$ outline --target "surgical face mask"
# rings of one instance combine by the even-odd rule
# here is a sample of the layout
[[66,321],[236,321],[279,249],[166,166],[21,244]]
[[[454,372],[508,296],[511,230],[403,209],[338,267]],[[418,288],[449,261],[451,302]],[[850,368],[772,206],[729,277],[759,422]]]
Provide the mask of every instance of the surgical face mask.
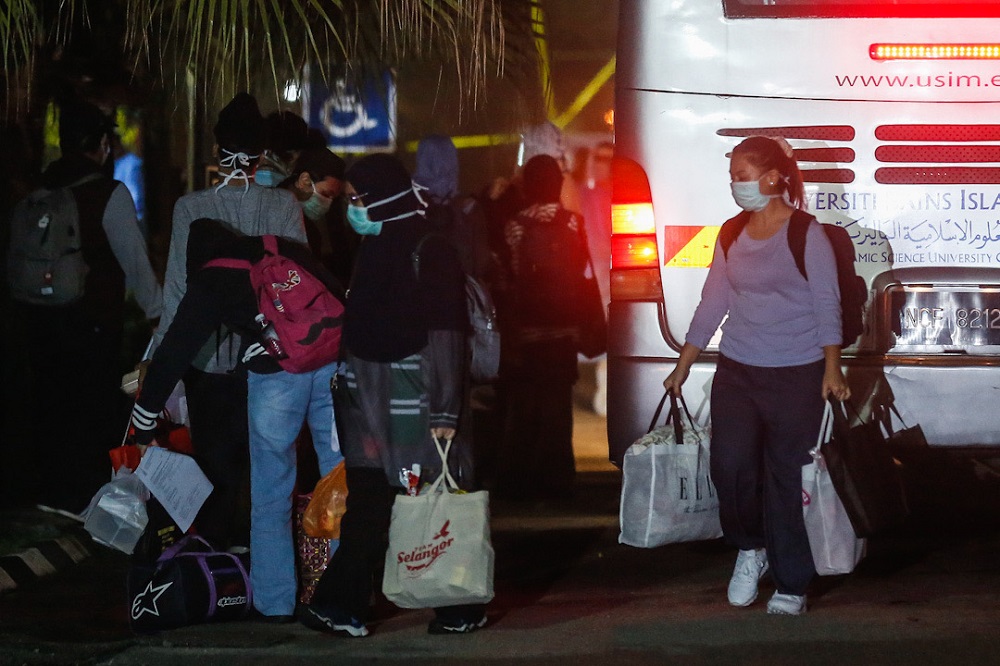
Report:
[[369,219],[367,208],[358,206],[351,205],[347,207],[347,218],[350,225],[358,235],[379,235],[382,229],[382,222],[375,222]]
[[759,180],[754,181],[737,181],[731,182],[731,189],[732,195],[736,203],[744,210],[750,212],[755,212],[760,211],[766,208],[771,199],[781,195],[766,195],[761,192],[760,187]]
[[284,178],[282,174],[274,170],[267,168],[261,168],[256,171],[254,175],[255,182],[259,185],[270,188],[277,187]]
[[313,184],[313,192],[309,199],[302,204],[304,214],[312,220],[318,220],[323,218],[329,210],[334,199],[325,196],[318,193]]

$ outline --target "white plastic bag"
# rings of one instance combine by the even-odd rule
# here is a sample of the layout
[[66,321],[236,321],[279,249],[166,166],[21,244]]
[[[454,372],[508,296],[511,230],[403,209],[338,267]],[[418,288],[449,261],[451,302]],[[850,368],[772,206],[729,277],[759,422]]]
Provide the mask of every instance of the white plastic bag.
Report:
[[114,473],[112,480],[99,489],[84,512],[85,528],[95,541],[123,552],[131,554],[144,531],[148,521],[146,506],[150,494],[140,479],[134,475],[128,467],[123,466]]
[[[684,405],[688,423],[682,423],[677,399],[671,395],[671,408],[667,426],[652,428],[649,433],[638,440],[626,451],[623,462],[623,484],[620,508],[620,543],[633,546],[647,548],[673,543],[717,538],[722,535],[719,519],[719,503],[709,470],[709,433],[696,425]],[[654,424],[666,399],[665,395],[653,419]]]
[[820,450],[821,446],[828,440],[832,427],[832,417],[831,404],[827,402],[817,444],[811,452],[814,461],[802,467],[802,488],[803,514],[816,570],[819,575],[838,575],[852,572],[865,553],[865,540],[856,536],[848,515],[835,489]]

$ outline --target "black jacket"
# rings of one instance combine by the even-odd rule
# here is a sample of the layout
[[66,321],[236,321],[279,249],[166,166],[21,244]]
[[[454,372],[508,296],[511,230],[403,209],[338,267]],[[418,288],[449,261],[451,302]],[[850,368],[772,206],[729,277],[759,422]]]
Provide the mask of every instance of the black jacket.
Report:
[[[137,428],[137,442],[144,444],[152,440],[152,431],[142,427],[142,423],[161,411],[173,389],[206,341],[216,334],[218,343],[225,344],[225,327],[242,335],[244,348],[255,342],[261,342],[260,328],[255,318],[260,312],[247,270],[217,267],[202,268],[209,260],[219,258],[243,259],[255,263],[264,256],[263,238],[239,236],[217,220],[200,219],[191,224],[188,252],[188,286],[172,322],[150,363],[133,414],[133,422]],[[306,245],[279,237],[278,248],[280,254],[293,260],[324,283],[332,294],[343,300],[343,290],[335,278],[323,267]],[[247,360],[246,369],[262,375],[282,370],[276,360],[266,355],[260,355]]]

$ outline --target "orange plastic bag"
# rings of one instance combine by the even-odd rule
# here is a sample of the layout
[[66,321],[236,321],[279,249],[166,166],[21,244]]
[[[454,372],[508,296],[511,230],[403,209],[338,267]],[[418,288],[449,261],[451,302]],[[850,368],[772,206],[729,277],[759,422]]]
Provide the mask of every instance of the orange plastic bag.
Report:
[[338,539],[340,535],[340,526],[341,518],[346,510],[347,485],[345,464],[342,462],[318,482],[303,516],[302,526],[305,534],[311,537]]

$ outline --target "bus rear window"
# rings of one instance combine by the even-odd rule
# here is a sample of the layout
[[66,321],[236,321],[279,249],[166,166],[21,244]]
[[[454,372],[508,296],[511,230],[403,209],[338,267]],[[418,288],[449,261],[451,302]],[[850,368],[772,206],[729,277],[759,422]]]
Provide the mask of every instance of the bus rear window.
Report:
[[939,18],[1000,17],[1000,2],[977,2],[964,0],[722,0],[726,18]]

